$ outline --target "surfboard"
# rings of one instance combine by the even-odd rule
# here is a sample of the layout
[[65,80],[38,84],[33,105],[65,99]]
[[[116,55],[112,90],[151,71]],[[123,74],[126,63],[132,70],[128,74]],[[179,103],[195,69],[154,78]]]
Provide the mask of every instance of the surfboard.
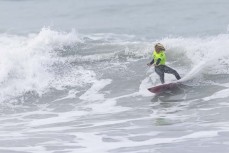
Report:
[[197,74],[201,72],[202,68],[206,65],[206,62],[204,61],[202,62],[201,62],[193,68],[192,69],[191,71],[179,80],[177,80],[174,82],[172,82],[164,84],[158,85],[147,89],[151,92],[157,94],[160,93],[168,91],[173,91],[183,89],[191,86],[186,85],[186,81],[187,83],[188,81],[193,79]]
[[163,92],[168,91],[175,90],[179,89],[182,84],[180,83],[182,82],[174,82],[165,84],[158,85],[147,89],[151,92],[153,93],[157,93],[155,94]]

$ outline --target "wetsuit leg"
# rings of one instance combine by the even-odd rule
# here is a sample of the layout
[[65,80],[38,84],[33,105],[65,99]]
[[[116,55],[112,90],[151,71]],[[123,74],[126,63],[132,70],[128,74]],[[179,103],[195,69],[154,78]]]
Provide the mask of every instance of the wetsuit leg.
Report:
[[164,84],[164,68],[161,64],[160,66],[156,66],[155,68],[155,72],[159,75],[161,83]]
[[173,74],[176,78],[178,80],[182,78],[180,76],[177,72],[177,71],[165,65],[164,68],[164,73],[166,73]]

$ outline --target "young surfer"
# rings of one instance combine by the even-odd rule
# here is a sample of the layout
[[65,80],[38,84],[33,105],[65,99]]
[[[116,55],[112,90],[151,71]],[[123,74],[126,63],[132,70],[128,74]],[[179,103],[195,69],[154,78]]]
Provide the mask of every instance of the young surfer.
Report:
[[181,79],[180,75],[177,72],[177,71],[165,65],[166,60],[165,49],[163,45],[159,43],[158,42],[155,46],[155,50],[152,55],[153,59],[150,63],[146,64],[149,66],[154,65],[155,67],[155,72],[160,76],[160,80],[163,85],[164,83],[164,73],[166,73],[173,74],[176,78],[177,80]]

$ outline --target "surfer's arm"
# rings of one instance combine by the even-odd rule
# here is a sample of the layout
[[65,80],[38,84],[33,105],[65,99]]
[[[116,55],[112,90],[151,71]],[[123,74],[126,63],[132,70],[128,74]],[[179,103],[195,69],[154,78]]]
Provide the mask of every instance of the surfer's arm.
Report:
[[160,58],[159,58],[156,63],[155,66],[158,66],[161,60]]
[[[161,60],[160,58],[159,58],[156,63],[155,66],[158,66]],[[146,64],[149,66],[153,64],[154,64],[154,58],[150,63]]]
[[154,62],[154,58],[150,63],[151,66]]
[[154,58],[150,63],[146,64],[149,66],[151,66],[154,62]]

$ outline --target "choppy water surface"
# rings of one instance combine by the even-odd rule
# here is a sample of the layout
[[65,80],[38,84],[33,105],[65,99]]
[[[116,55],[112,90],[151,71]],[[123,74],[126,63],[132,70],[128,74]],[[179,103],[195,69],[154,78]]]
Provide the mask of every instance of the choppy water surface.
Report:
[[[225,1],[184,1],[180,2],[176,0],[166,1],[147,0],[141,1],[106,1],[102,0],[96,1],[53,1],[15,1],[1,0],[0,4],[1,16],[0,33],[0,152],[7,153],[125,153],[181,153],[185,152],[194,153],[228,153],[229,149],[229,119],[228,115],[229,79],[229,51],[229,36],[227,28],[229,22],[227,16],[229,3]],[[156,95],[148,92],[147,88],[157,85],[160,81],[153,68],[149,68],[145,65],[151,60],[151,54],[157,41],[165,45],[168,60],[166,64],[177,70],[185,81],[180,89]],[[175,77],[167,74],[165,78],[166,82],[174,81]],[[204,10],[199,6],[205,5]]]

